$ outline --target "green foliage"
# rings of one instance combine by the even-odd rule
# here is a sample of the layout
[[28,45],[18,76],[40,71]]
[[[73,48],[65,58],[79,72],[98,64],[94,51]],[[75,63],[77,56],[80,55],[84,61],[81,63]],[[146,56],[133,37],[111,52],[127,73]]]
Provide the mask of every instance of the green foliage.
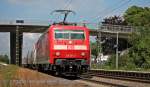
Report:
[[130,57],[131,57],[135,60],[132,62],[134,62],[136,66],[142,68],[142,67],[146,68],[150,68],[150,37],[149,39],[150,35],[150,28],[149,27],[145,28],[145,29],[141,31],[139,35],[135,35],[138,37],[135,37],[135,38],[131,40],[132,46],[132,47],[129,52]]
[[110,57],[106,63],[106,66],[108,66],[113,69],[115,69],[115,64],[116,58],[115,60],[116,56],[114,55],[112,55],[111,58]]
[[137,68],[143,68],[147,69],[150,68],[150,37],[149,39],[150,35],[150,9],[149,7],[141,8],[143,7],[132,6],[132,7],[128,9],[125,13],[124,17],[128,24],[136,26],[138,26],[137,30],[138,32],[139,33],[135,33],[131,36],[133,37],[129,40],[130,44],[131,42],[132,48],[130,48],[129,53],[130,54],[128,54],[130,58],[133,58],[133,64],[135,64]]
[[6,55],[0,55],[0,62],[4,62],[8,64],[9,62],[9,60],[8,55],[4,54]]
[[[118,63],[119,69],[124,70],[135,70],[136,68],[136,66],[133,62],[133,58],[129,57],[129,55],[122,55],[124,56],[119,56],[118,62],[119,61]],[[111,58],[109,58],[107,62],[106,61],[105,66],[108,66],[106,67],[104,68],[107,69],[105,68],[109,69],[116,69],[116,65],[115,67],[116,61],[116,56],[114,55],[112,55]]]
[[148,7],[142,8],[144,7],[131,6],[133,7],[128,8],[124,15],[124,18],[126,22],[130,25],[139,26],[150,26],[150,8]]
[[[131,39],[130,37],[129,42],[132,46],[133,47],[129,48],[129,52],[122,56],[119,56],[119,69],[132,70],[149,70],[150,68],[150,8],[146,7],[142,8],[144,7],[131,6],[133,7],[127,8],[129,9],[125,12],[124,17],[125,20],[128,25],[137,26],[136,28],[138,32],[132,34]],[[114,55],[106,62],[106,66],[109,66],[109,68],[114,69],[115,69],[115,55]]]
[[92,42],[91,45],[91,54],[97,58],[99,50],[98,46],[97,48],[97,43],[96,42]]
[[126,21],[124,21],[122,17],[118,16],[114,15],[116,16],[112,16],[104,19],[102,23],[103,24],[107,24],[120,25],[127,25]]
[[14,65],[9,65],[5,66],[1,66],[0,68],[0,71],[1,81],[3,80],[6,80],[3,82],[0,82],[3,84],[0,84],[0,86],[5,87],[11,87],[13,86],[9,83],[13,82],[10,80],[14,80],[17,78],[13,77],[16,75],[16,71],[17,71],[19,67]]

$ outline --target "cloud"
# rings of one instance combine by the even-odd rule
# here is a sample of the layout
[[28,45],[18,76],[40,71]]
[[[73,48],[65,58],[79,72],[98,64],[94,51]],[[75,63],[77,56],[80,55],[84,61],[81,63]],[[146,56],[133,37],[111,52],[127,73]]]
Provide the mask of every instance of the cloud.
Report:
[[22,48],[23,52],[23,57],[25,57],[27,55],[28,51],[31,51],[33,47],[33,46],[37,41],[39,38],[41,34],[37,33],[24,33],[23,36],[23,50]]
[[38,5],[39,6],[40,5],[42,7],[49,6],[53,5],[51,6],[57,6],[55,7],[59,6],[63,6],[61,5],[65,4],[65,0],[7,0],[8,3],[13,4],[17,4],[28,5],[32,5],[33,6]]
[[9,38],[10,40],[9,35],[10,37],[9,33],[0,33],[0,54],[8,54],[9,56],[10,52],[10,48],[9,50],[10,46],[10,42]]
[[37,1],[40,1],[38,0],[7,0],[9,3],[14,4],[18,4],[29,3]]
[[[9,6],[6,7],[8,8],[4,7],[4,8],[8,10],[4,11],[4,10],[1,11],[3,14],[7,12],[10,13],[10,9],[11,10],[13,10],[13,14],[11,11],[11,14],[15,15],[14,16],[14,17],[28,19],[36,19],[34,18],[40,19],[44,19],[44,20],[49,18],[51,12],[54,10],[62,9],[65,5],[66,0],[7,0],[7,3],[9,3]],[[7,15],[11,16],[13,15],[11,15],[7,14]]]
[[39,37],[38,34],[27,33],[23,34],[26,36],[23,37],[31,39],[35,39],[35,38]]
[[[89,19],[89,17],[93,16],[93,15],[98,12],[97,11],[98,9],[103,7],[104,6],[103,4],[105,0],[83,0],[85,1],[79,0],[7,0],[7,1],[10,5],[11,7],[6,8],[8,12],[9,13],[8,9],[9,10],[13,10],[14,12],[10,14],[12,14],[18,18],[31,19],[37,19],[35,18],[41,19],[45,19],[43,20],[50,18],[51,15],[49,14],[54,10],[61,9],[65,9],[64,8],[72,10],[76,12],[76,13],[75,17],[74,15],[68,16],[70,17],[66,19],[70,20],[68,21],[72,20],[76,22],[80,22],[82,20]],[[50,19],[54,20],[52,19],[56,20],[53,17]],[[3,10],[2,13],[5,13]],[[13,16],[11,15],[10,15],[8,16]],[[91,13],[93,14],[90,14]]]
[[76,19],[72,19],[74,18],[76,18],[72,16],[72,17],[69,19],[74,20],[78,22],[85,20],[89,20],[89,18],[94,18],[92,17],[98,13],[98,12],[104,8],[105,8],[105,0],[93,0],[95,1],[91,0],[83,0],[85,1],[77,0],[71,0],[73,1],[69,4],[71,5],[68,5],[67,9],[70,9],[76,12],[76,16],[77,16]]

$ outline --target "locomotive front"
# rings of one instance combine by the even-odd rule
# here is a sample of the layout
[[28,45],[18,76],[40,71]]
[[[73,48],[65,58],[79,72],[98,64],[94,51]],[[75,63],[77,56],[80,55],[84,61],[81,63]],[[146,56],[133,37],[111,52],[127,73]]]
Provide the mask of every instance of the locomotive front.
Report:
[[54,45],[51,45],[52,50],[50,55],[51,57],[51,58],[50,62],[54,64],[56,66],[52,67],[58,72],[62,74],[68,75],[69,74],[74,75],[79,74],[88,70],[90,61],[90,55],[89,38],[89,31],[86,27],[72,26],[54,26],[52,29],[52,38],[54,40],[49,42]]

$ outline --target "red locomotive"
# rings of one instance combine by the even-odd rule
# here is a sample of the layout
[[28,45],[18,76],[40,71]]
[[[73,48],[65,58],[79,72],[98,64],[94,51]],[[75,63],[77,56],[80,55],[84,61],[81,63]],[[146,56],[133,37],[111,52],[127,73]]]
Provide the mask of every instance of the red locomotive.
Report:
[[51,25],[46,32],[42,35],[41,36],[35,45],[34,49],[32,52],[32,65],[37,66],[38,70],[47,70],[54,71],[58,73],[69,75],[76,75],[87,71],[89,67],[90,59],[90,53],[89,34],[89,29],[83,26],[79,26],[67,24],[67,25],[63,23],[59,23],[57,24]]

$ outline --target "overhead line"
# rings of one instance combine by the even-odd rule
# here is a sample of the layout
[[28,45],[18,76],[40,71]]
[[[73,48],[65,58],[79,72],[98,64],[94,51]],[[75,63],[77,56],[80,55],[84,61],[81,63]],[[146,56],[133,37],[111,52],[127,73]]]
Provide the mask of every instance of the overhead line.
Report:
[[64,6],[64,9],[67,9],[71,3],[72,1],[73,0],[68,0]]
[[[130,0],[128,0],[128,1],[121,4],[115,8],[111,10],[105,14],[102,15],[107,15],[119,9],[123,6],[129,3],[130,2],[132,1]],[[96,17],[91,21],[93,21],[99,19],[100,15]]]
[[[97,18],[101,12],[102,13],[103,13],[109,10],[111,7],[108,7],[104,9],[103,10],[98,12],[97,15],[96,15],[91,18]],[[120,1],[113,6],[115,6],[122,2],[124,0],[122,0]]]
[[111,11],[106,14],[107,15],[117,10],[118,10],[125,5],[132,1],[133,0],[128,0],[128,1],[122,4],[117,8],[112,9]]

